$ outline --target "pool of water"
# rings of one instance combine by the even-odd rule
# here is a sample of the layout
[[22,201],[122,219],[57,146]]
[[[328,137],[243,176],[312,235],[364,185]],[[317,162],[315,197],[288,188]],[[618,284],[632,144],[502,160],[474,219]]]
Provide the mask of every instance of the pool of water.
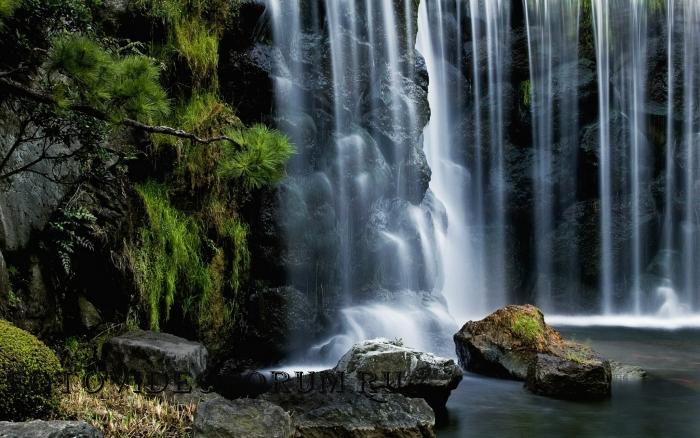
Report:
[[442,419],[438,431],[438,437],[677,437],[700,437],[700,328],[671,330],[613,327],[558,327],[565,337],[588,343],[608,359],[641,366],[650,374],[644,381],[614,382],[612,398],[606,401],[581,403],[555,400],[531,394],[523,388],[522,382],[506,381],[467,374],[448,402],[446,418]]

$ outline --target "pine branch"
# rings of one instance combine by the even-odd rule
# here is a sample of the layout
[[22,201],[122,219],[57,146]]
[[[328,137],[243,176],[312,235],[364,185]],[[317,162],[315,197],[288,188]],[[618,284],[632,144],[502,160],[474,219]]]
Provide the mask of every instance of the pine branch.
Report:
[[[134,128],[149,133],[167,135],[190,140],[197,143],[204,144],[209,144],[221,141],[228,141],[240,148],[240,145],[233,139],[224,135],[208,138],[204,138],[183,130],[167,126],[149,125],[130,118],[125,118],[115,122],[122,125]],[[3,72],[0,72],[0,87],[20,96],[34,101],[53,106],[58,106],[57,100],[51,95],[33,89],[11,79],[5,78]],[[67,106],[69,110],[87,115],[103,121],[113,122],[105,112],[86,104],[77,103],[73,103]]]

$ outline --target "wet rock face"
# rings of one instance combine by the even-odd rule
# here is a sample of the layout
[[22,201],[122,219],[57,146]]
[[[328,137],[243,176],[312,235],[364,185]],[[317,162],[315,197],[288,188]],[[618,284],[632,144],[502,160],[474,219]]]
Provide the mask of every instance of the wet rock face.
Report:
[[289,414],[280,407],[264,400],[246,399],[228,400],[218,397],[199,404],[195,418],[193,438],[236,438],[240,437],[261,438],[287,438],[292,436],[292,426]]
[[481,321],[468,321],[454,337],[460,364],[468,371],[491,376],[526,381],[526,387],[534,393],[557,398],[579,400],[602,399],[610,396],[612,376],[610,363],[587,346],[563,339],[557,331],[546,324],[540,310],[530,305],[519,306],[513,305],[498,310]]
[[[443,409],[451,392],[457,387],[462,378],[462,371],[452,359],[442,358],[429,353],[425,353],[406,347],[397,342],[384,339],[375,339],[362,342],[353,346],[351,350],[342,357],[335,368],[336,372],[344,372],[349,379],[361,382],[373,376],[378,380],[373,387],[396,391],[409,397],[424,398],[433,409]],[[385,373],[389,373],[389,387],[386,386]],[[400,374],[400,384],[397,378]]]
[[49,421],[33,420],[35,421],[12,423],[14,422],[0,422],[0,437],[7,438],[102,438],[104,434],[93,427],[84,422],[78,421]]
[[599,358],[590,358],[578,360],[572,360],[552,355],[538,354],[530,365],[525,386],[535,394],[564,399],[587,400],[605,399],[611,395],[611,368],[609,362]]
[[254,344],[250,352],[263,351],[269,358],[281,358],[291,353],[305,340],[316,337],[319,333],[318,314],[316,307],[305,294],[292,287],[282,287],[278,288],[267,288],[255,293],[250,297],[249,316],[250,335]]
[[169,378],[178,378],[183,374],[195,379],[206,370],[208,352],[202,344],[165,333],[137,330],[111,339],[104,344],[103,351],[103,359],[107,365],[107,369],[114,372],[135,371],[143,373],[156,373],[167,374]]
[[[61,200],[70,191],[71,185],[57,183],[44,177],[41,173],[51,175],[60,180],[74,176],[78,170],[77,162],[68,160],[54,167],[50,162],[40,162],[33,167],[34,172],[22,172],[14,176],[9,182],[9,186],[3,186],[0,192],[0,247],[7,251],[20,250],[28,244],[32,233],[43,230]],[[23,142],[14,152],[5,166],[5,171],[19,167],[36,158],[36,150],[42,150],[43,144],[36,142]],[[8,151],[15,140],[19,122],[5,112],[0,112],[0,150]],[[51,145],[51,153],[57,155],[69,153],[73,150],[61,144]]]

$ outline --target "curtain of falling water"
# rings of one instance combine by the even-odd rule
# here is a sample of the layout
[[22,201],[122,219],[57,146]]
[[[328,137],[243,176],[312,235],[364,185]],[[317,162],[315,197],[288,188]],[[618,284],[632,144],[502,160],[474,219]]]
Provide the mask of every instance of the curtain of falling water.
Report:
[[420,188],[428,174],[423,170],[421,134],[428,117],[427,99],[415,70],[416,3],[412,0],[267,0],[272,26],[274,49],[272,55],[278,126],[292,138],[298,150],[282,188],[281,226],[287,235],[286,265],[288,282],[310,298],[321,312],[327,308],[339,309],[339,319],[332,329],[338,333],[320,347],[331,356],[345,351],[350,344],[370,336],[403,337],[410,345],[426,348],[431,330],[451,321],[432,294],[439,269],[434,237],[434,218],[441,215],[440,202]]
[[[552,248],[553,219],[555,214],[555,198],[560,198],[564,205],[575,197],[577,168],[576,156],[578,129],[578,91],[575,85],[578,81],[578,51],[580,6],[578,0],[524,0],[528,40],[530,73],[530,105],[533,122],[533,143],[535,147],[535,156],[533,174],[535,201],[534,221],[535,227],[535,258],[537,303],[545,310],[552,310],[552,277],[555,273],[553,269]],[[555,171],[570,176],[560,183],[559,193],[555,193],[552,182],[555,162],[555,144],[559,147],[557,162],[561,168]],[[569,254],[571,267],[575,267],[577,259],[575,254]],[[569,283],[575,283],[577,278],[571,278]]]
[[603,313],[611,313],[613,309],[613,275],[611,234],[612,230],[611,217],[611,198],[610,135],[610,64],[611,60],[610,49],[610,6],[607,0],[592,0],[592,9],[596,50],[597,74],[599,97],[599,173],[600,195],[600,239],[601,295],[602,299],[601,308]]
[[[445,206],[448,222],[447,228],[439,231],[436,237],[443,266],[443,277],[440,285],[451,313],[459,321],[481,314],[506,303],[505,228],[506,189],[504,181],[505,107],[502,89],[509,77],[510,25],[510,2],[475,0],[469,2],[425,0],[420,5],[417,50],[424,56],[430,79],[429,98],[431,109],[431,120],[425,131],[424,149],[433,173],[430,189]],[[471,27],[471,44],[464,48],[463,22]],[[465,49],[471,52],[471,65],[463,65]]]
[[693,0],[684,0],[682,4],[683,36],[683,109],[685,113],[683,121],[682,154],[683,178],[681,192],[685,194],[680,229],[683,275],[681,290],[686,303],[696,309],[700,298],[700,214],[700,160],[700,97],[700,2]]
[[[336,288],[347,306],[353,306],[353,293],[365,286],[366,277],[380,271],[389,291],[415,289],[443,292],[451,313],[460,320],[510,302],[505,259],[516,244],[507,236],[509,203],[505,162],[510,112],[507,91],[511,84],[511,10],[515,3],[509,0],[421,1],[418,28],[412,20],[413,0],[269,0],[276,48],[281,54],[275,65],[276,118],[300,149],[291,165],[288,186],[289,217],[299,217],[299,223],[289,227],[288,246],[309,259],[304,268],[290,273],[297,288],[324,293]],[[598,106],[597,139],[598,197],[592,201],[599,219],[598,259],[586,260],[599,266],[600,300],[598,311],[605,313],[650,313],[657,309],[647,268],[658,246],[664,248],[666,285],[686,307],[697,311],[700,282],[699,158],[700,114],[700,1],[668,0],[665,7],[647,0],[591,0]],[[568,311],[554,295],[574,296],[578,288],[552,290],[550,279],[569,275],[583,263],[574,244],[563,262],[554,259],[551,239],[563,209],[576,203],[579,126],[577,75],[580,12],[588,2],[577,0],[524,0],[529,53],[532,142],[514,146],[534,151],[532,170],[535,198],[531,210],[535,225],[536,303],[558,313]],[[412,42],[415,35],[429,73],[430,122],[424,132],[424,149],[432,171],[431,192],[424,201],[405,202],[415,178],[400,163],[407,158],[404,143],[416,140],[424,120],[405,86],[415,77]],[[657,83],[651,89],[650,60],[658,48],[656,23],[666,23],[666,36],[659,38],[668,61],[664,157],[652,160],[652,117],[651,92],[662,93]],[[344,313],[349,325],[366,336],[381,332],[362,316],[378,314],[354,306]],[[441,203],[447,217],[435,228],[432,221],[441,215]],[[571,175],[552,184],[552,173]],[[396,321],[410,314],[395,308]],[[658,164],[665,169],[661,179],[653,167]]]

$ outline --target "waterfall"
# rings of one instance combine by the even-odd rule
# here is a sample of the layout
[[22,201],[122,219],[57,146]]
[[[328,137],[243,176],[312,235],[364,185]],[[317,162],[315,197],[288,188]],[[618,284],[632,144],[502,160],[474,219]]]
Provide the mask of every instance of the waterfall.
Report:
[[684,113],[682,133],[682,148],[684,152],[681,156],[681,167],[684,174],[680,191],[684,194],[683,209],[680,226],[682,270],[681,288],[685,303],[693,309],[697,309],[700,299],[700,203],[697,198],[700,193],[700,152],[698,148],[700,144],[700,113],[697,109],[700,103],[700,3],[690,0],[682,1],[681,18],[683,22],[682,32],[683,82],[683,109]]
[[[423,1],[420,6],[417,49],[424,56],[430,79],[429,96],[431,119],[425,130],[424,149],[433,174],[429,188],[445,206],[449,225],[435,236],[443,265],[443,276],[439,285],[451,312],[459,322],[470,316],[480,315],[506,303],[505,240],[505,206],[506,198],[504,178],[504,130],[505,108],[501,88],[508,74],[506,58],[509,46],[509,2],[502,1],[488,2],[472,0],[467,7],[463,2]],[[473,44],[463,44],[463,23],[468,19]],[[471,67],[462,64],[464,49],[472,51]],[[484,56],[480,56],[479,37],[485,36]],[[462,130],[471,131],[468,137],[461,135]],[[465,121],[473,121],[473,126],[465,126]],[[493,193],[493,197],[486,197],[484,191]]]
[[280,227],[287,238],[283,260],[289,284],[305,293],[320,315],[333,315],[313,351],[334,355],[362,337],[405,337],[413,345],[434,349],[434,341],[458,324],[511,302],[533,302],[554,314],[659,315],[666,317],[700,310],[700,110],[700,3],[693,0],[644,1],[640,0],[420,0],[266,0],[273,44],[265,55],[272,66],[275,96],[275,121],[299,148],[281,189]]
[[325,327],[326,335],[311,351],[319,358],[336,356],[361,339],[378,336],[402,338],[409,344],[427,349],[435,344],[431,338],[447,323],[453,331],[454,325],[435,286],[441,270],[433,235],[445,222],[442,204],[427,191],[430,177],[421,142],[422,131],[428,119],[427,80],[420,57],[414,52],[417,14],[413,0],[329,0],[308,2],[300,0],[266,0],[273,41],[271,58],[276,101],[275,118],[279,127],[297,144],[298,153],[288,168],[288,177],[282,185],[281,225],[288,244],[283,257],[289,284],[306,294],[322,321],[332,314]]
[[[552,277],[554,273],[552,243],[553,221],[555,213],[555,203],[560,197],[563,204],[576,193],[577,145],[573,140],[578,134],[578,90],[573,84],[578,83],[578,53],[580,4],[578,0],[528,0],[524,2],[527,32],[530,73],[530,84],[524,92],[530,94],[530,104],[533,121],[533,143],[535,147],[535,156],[533,174],[535,207],[534,216],[535,259],[537,302],[545,310],[552,310]],[[556,154],[555,145],[559,145],[558,171],[568,174],[568,178],[563,179],[556,194],[553,182],[553,176]],[[570,266],[576,266],[577,260],[575,253],[569,255]]]

